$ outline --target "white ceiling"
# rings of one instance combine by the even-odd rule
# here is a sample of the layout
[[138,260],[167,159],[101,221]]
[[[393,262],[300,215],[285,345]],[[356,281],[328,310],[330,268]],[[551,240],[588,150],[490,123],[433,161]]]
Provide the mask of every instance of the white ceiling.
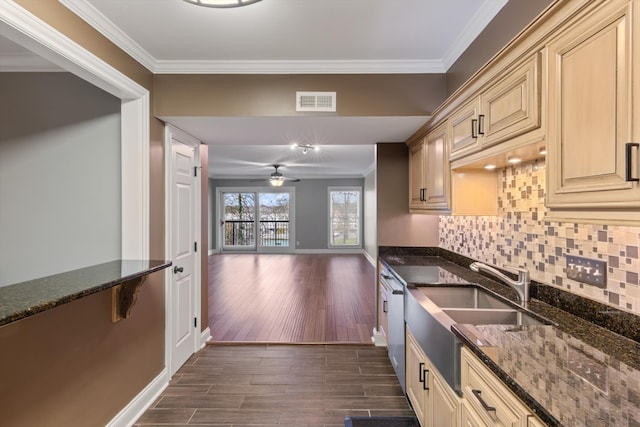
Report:
[[[447,70],[508,0],[265,0],[246,7],[231,9],[202,8],[180,0],[58,0],[155,73],[297,73],[339,74],[344,73],[441,73]],[[334,176],[361,176],[372,169],[374,143],[404,141],[426,121],[429,117],[339,117],[322,115],[289,117],[169,117],[162,118],[210,144],[210,177],[253,177],[271,173],[270,164],[282,162],[284,174],[299,177]],[[19,71],[21,62],[25,71],[51,71],[56,69],[12,43],[0,38],[0,71]],[[292,142],[321,144],[324,148],[319,152],[296,156],[287,146]]]

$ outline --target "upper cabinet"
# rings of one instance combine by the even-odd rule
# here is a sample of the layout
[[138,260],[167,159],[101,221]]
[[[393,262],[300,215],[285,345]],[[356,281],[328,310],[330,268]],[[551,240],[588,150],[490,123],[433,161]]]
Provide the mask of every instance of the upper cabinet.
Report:
[[450,212],[450,170],[448,157],[447,130],[445,124],[435,128],[425,136],[415,141],[409,146],[410,211],[416,211],[442,213]]
[[[453,112],[447,120],[451,138],[450,143],[451,161],[480,150],[515,138],[541,128],[541,55],[537,51],[522,61],[517,63],[501,74],[476,96]],[[542,139],[542,134],[536,135],[538,140]]]
[[[640,186],[638,182],[640,156],[637,144],[640,140],[640,43],[639,2],[624,0],[607,0],[574,19],[547,44],[549,70],[548,83],[548,100],[549,104],[547,205],[552,215],[559,210],[561,216],[572,218],[610,218],[623,220],[637,216],[637,209],[640,205]],[[625,213],[623,209],[636,210]],[[620,214],[615,214],[615,210],[621,210]]]

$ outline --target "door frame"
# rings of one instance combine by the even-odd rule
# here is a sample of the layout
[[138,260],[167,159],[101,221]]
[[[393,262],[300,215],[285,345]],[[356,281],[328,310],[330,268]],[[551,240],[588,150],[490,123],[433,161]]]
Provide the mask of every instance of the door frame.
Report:
[[[254,186],[256,187],[217,187],[215,193],[215,220],[214,225],[216,227],[216,243],[220,253],[284,253],[295,253],[297,245],[296,246],[295,197],[295,187],[291,186],[275,187]],[[289,217],[289,237],[290,245],[286,250],[282,250],[280,246],[272,248],[266,247],[261,247],[257,244],[258,240],[257,229],[256,232],[256,246],[255,250],[248,250],[224,251],[224,234],[221,226],[222,214],[222,193],[236,192],[255,193],[257,194],[261,193],[269,193],[286,192],[290,194]],[[256,210],[259,210],[259,202],[256,197]]]
[[[181,142],[194,148],[195,171],[198,171],[194,186],[194,211],[195,239],[199,249],[196,253],[194,263],[193,300],[193,310],[196,321],[193,346],[193,354],[201,348],[209,335],[208,328],[201,332],[202,327],[201,292],[201,268],[201,251],[208,250],[201,245],[201,175],[202,172],[200,150],[201,141],[169,123],[165,123],[164,141],[165,185],[165,259],[171,260],[172,228],[172,175],[171,170],[172,166],[171,145],[173,136]],[[170,378],[175,373],[172,365],[173,359],[171,338],[174,325],[173,312],[174,305],[173,290],[171,285],[173,270],[169,268],[164,270],[165,278],[165,362]]]

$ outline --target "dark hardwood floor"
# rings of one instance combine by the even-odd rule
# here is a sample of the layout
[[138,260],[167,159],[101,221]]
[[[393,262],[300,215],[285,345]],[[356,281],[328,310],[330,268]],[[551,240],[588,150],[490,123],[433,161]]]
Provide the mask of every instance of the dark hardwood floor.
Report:
[[374,296],[375,292],[375,269],[363,255],[298,254],[294,255],[256,254],[217,254],[209,257],[209,324],[213,342],[271,342],[294,343],[370,343],[375,320]]
[[215,344],[207,346],[191,357],[172,379],[169,386],[134,425],[139,426],[185,426],[198,425],[236,427],[302,426],[317,427],[343,427],[345,416],[400,416],[413,415],[387,357],[386,349],[369,345],[343,345]]

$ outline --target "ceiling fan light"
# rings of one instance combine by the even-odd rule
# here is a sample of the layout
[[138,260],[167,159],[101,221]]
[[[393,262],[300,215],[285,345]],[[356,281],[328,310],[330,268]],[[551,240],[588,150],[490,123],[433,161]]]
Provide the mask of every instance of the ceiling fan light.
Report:
[[186,2],[200,6],[216,8],[228,8],[239,7],[249,5],[258,2],[262,0],[184,0]]
[[284,180],[280,178],[271,178],[269,181],[271,186],[278,187],[282,186],[284,182]]

